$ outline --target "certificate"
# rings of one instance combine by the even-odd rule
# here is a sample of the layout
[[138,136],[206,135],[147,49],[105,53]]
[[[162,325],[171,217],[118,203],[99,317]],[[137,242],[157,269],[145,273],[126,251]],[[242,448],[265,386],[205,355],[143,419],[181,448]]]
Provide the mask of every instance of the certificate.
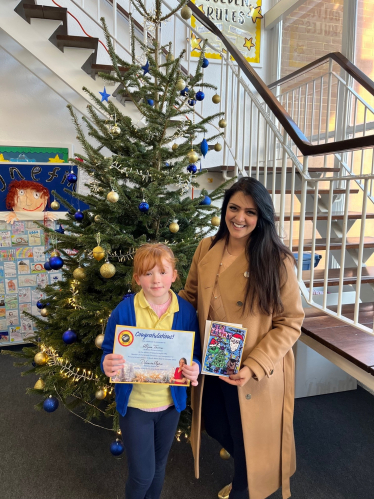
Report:
[[113,353],[122,355],[125,360],[124,367],[113,377],[109,379],[113,383],[123,383],[164,384],[176,386],[189,386],[189,380],[184,380],[179,368],[184,364],[192,365],[194,339],[195,333],[191,331],[174,331],[158,330],[116,325]]

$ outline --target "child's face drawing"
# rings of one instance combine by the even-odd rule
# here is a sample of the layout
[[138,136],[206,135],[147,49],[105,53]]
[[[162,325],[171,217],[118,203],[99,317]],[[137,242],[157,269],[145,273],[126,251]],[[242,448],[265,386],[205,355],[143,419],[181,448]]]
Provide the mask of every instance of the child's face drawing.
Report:
[[32,212],[37,212],[44,211],[47,203],[47,199],[42,193],[30,188],[23,189],[17,189],[17,195],[13,209],[14,211],[19,212],[25,211]]
[[168,294],[172,283],[175,282],[177,276],[177,272],[164,257],[162,260],[162,268],[158,264],[152,269],[146,272],[146,274],[139,276],[136,273],[134,276],[136,283],[142,287],[145,296],[147,300],[154,304],[162,304],[166,302],[169,296]]

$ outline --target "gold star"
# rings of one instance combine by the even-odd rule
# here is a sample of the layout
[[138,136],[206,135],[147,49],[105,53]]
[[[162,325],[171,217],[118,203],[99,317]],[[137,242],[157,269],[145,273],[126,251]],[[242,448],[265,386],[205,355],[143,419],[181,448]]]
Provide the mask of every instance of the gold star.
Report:
[[197,50],[201,50],[201,48],[200,44],[202,41],[201,39],[197,38],[195,34],[193,33],[192,32],[191,42],[190,40],[192,50],[197,49]]
[[198,8],[200,9],[198,10],[202,10],[201,11],[205,16],[205,12],[203,7],[204,7],[202,3]]
[[3,162],[10,162],[10,161],[5,159],[2,153],[0,155],[0,161]]
[[245,44],[244,42],[243,47],[245,47],[249,50],[251,50],[252,47],[255,47],[255,44],[253,43],[253,39],[252,37],[248,39],[245,36]]
[[49,162],[58,163],[62,163],[66,162],[64,160],[59,158],[58,154],[55,154],[57,155],[53,158],[49,158]]
[[262,19],[263,17],[261,13],[261,6],[257,6],[259,7],[253,8],[252,13],[252,20],[255,24],[257,19]]

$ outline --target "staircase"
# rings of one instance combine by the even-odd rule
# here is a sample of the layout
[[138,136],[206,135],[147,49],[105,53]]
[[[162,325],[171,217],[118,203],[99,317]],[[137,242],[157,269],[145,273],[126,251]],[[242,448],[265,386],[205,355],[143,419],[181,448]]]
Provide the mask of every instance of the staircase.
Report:
[[[297,273],[306,311],[306,315],[301,342],[309,346],[370,388],[374,389],[374,349],[373,316],[374,290],[374,186],[374,110],[353,90],[353,81],[374,95],[374,83],[340,53],[331,53],[267,87],[237,49],[195,5],[188,2],[197,22],[216,35],[223,42],[225,53],[209,45],[210,52],[216,52],[221,61],[216,77],[221,97],[220,109],[231,126],[226,128],[221,153],[208,153],[207,172],[220,175],[225,179],[239,175],[256,177],[268,188],[276,208],[280,235],[289,248],[300,255],[310,251],[312,263],[316,253],[323,256],[317,269],[303,270],[303,259],[299,257]],[[0,5],[1,45],[86,116],[87,95],[80,89],[85,86],[95,92],[102,91],[103,83],[98,76],[98,72],[111,72],[113,68],[98,59],[99,47],[105,59],[105,52],[99,44],[99,37],[93,38],[68,34],[68,11],[75,9],[83,26],[89,21],[99,36],[100,1],[92,12],[84,8],[84,1],[66,0],[67,8],[39,4],[34,0],[20,0]],[[104,5],[112,24],[112,40],[124,59],[130,61],[127,35],[130,17],[134,18],[138,36],[150,40],[153,34],[126,2],[108,1]],[[163,45],[172,42],[174,55],[183,47],[187,48],[184,72],[189,75],[191,66],[190,41],[191,31],[197,37],[200,33],[176,13],[167,29],[161,26],[159,36]],[[117,104],[121,112],[137,120],[141,120],[129,102],[122,98]],[[205,107],[196,106],[196,115],[203,116]],[[163,9],[170,12],[171,8],[164,0]],[[72,56],[72,49],[80,51],[80,56]],[[39,20],[48,23],[48,28],[42,28]],[[119,88],[107,91],[118,96]],[[212,130],[219,131],[218,126],[212,125]],[[82,50],[87,56],[82,61]]]

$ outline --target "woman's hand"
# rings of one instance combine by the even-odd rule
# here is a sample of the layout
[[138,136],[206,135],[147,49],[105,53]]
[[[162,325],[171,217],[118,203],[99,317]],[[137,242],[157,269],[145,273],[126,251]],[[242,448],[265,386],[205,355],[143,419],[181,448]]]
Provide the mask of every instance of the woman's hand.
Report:
[[198,379],[199,371],[199,366],[196,362],[192,362],[192,366],[184,365],[182,369],[183,375],[185,378],[191,381],[192,386],[197,386],[198,384],[197,377]]
[[232,385],[238,386],[242,387],[243,386],[252,378],[254,374],[252,370],[247,366],[245,366],[236,374],[232,375],[231,374],[229,378],[220,376],[219,379],[220,379]]
[[125,363],[125,360],[122,355],[116,354],[107,354],[104,359],[103,364],[104,371],[106,375],[106,376],[111,377],[115,376]]

